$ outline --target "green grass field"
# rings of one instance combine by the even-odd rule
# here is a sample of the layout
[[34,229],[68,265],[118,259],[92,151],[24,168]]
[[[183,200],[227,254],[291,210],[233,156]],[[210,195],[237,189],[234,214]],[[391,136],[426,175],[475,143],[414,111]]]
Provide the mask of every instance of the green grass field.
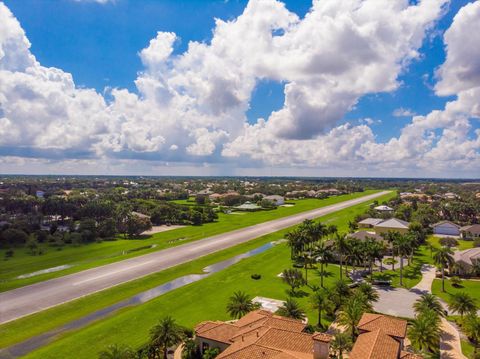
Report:
[[[275,219],[326,206],[347,200],[378,192],[374,190],[328,198],[323,200],[315,199],[307,199],[294,201],[294,207],[281,207],[275,210],[250,213],[243,215],[230,215],[219,213],[218,222],[205,224],[201,226],[190,226],[152,235],[148,238],[138,239],[126,239],[120,238],[114,241],[106,241],[84,245],[77,247],[67,246],[60,250],[44,245],[45,254],[38,256],[30,256],[25,249],[16,249],[13,259],[5,260],[0,260],[0,292],[31,284],[38,282],[121,260],[211,236]],[[72,265],[72,267],[61,271],[44,274],[24,279],[15,279],[20,275],[59,266],[62,265]],[[4,251],[0,251],[0,258],[4,259]],[[155,248],[148,248],[154,244]]]
[[[285,245],[280,245],[254,257],[245,260],[225,270],[186,287],[175,290],[141,306],[127,309],[115,316],[101,321],[77,332],[64,334],[63,338],[32,354],[31,357],[54,358],[61,358],[68,352],[77,351],[76,344],[88,342],[87,346],[78,351],[80,357],[95,357],[97,352],[109,343],[124,342],[136,345],[146,340],[146,336],[150,327],[158,318],[167,313],[174,315],[182,324],[191,326],[202,319],[226,319],[224,308],[226,299],[235,290],[244,290],[253,295],[261,295],[284,299],[286,286],[275,276],[290,265],[289,250]],[[169,280],[185,274],[198,272],[205,266],[257,247],[264,243],[281,238],[287,230],[284,230],[174,268],[101,292],[1,326],[0,347],[8,346],[49,330],[142,291],[161,284]],[[323,217],[322,222],[336,224],[342,232],[347,230],[347,221],[357,214],[364,212],[367,202]],[[338,267],[332,265],[327,268],[332,272],[332,277],[326,278],[326,283],[331,283],[338,273]],[[253,272],[262,274],[262,279],[257,282],[249,278]],[[119,324],[118,320],[132,321],[131,325]],[[299,298],[307,309],[308,298]],[[309,309],[309,316],[315,319],[315,312]],[[379,199],[385,200],[394,196],[390,194]],[[313,269],[309,277],[315,277]]]
[[[432,256],[433,253],[427,245],[422,245],[417,251],[414,257],[414,259],[410,266],[406,266],[407,262],[408,261],[404,260],[404,288],[410,289],[420,282],[422,277],[421,268],[423,264],[434,264]],[[374,277],[378,279],[386,279],[392,281],[392,285],[396,287],[400,286],[399,279],[399,265],[397,262],[395,265],[396,271],[389,270],[382,273],[375,273]],[[460,250],[472,248],[473,242],[458,239],[459,244],[457,248]],[[439,239],[441,238],[433,236],[429,236],[427,240],[434,248],[440,248]],[[480,296],[480,288],[478,291]]]
[[471,280],[463,279],[461,285],[457,288],[453,287],[448,279],[445,280],[445,292],[441,292],[441,279],[435,279],[432,285],[432,292],[436,295],[441,298],[446,302],[449,303],[450,299],[450,295],[455,293],[462,292],[466,292],[476,300],[477,306],[480,306],[480,280]]

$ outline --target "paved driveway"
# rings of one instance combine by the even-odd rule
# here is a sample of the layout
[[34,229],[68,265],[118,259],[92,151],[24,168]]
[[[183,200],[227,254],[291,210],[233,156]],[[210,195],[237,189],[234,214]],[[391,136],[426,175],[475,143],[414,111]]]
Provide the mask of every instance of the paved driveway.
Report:
[[405,318],[414,318],[413,303],[424,293],[429,292],[434,278],[435,278],[435,267],[428,265],[423,265],[421,270],[422,272],[422,279],[416,286],[409,290],[402,288],[395,288],[379,286],[376,286],[380,299],[374,306],[374,310],[378,312],[394,316],[404,317]]
[[[421,270],[422,272],[422,279],[416,286],[409,290],[402,288],[388,288],[376,287],[379,294],[379,300],[374,306],[375,311],[389,315],[407,318],[414,318],[413,303],[424,293],[431,292],[431,287],[435,277],[436,267],[429,265],[424,265]],[[444,318],[442,318],[440,344],[440,357],[443,359],[467,359],[462,353],[461,349],[460,336],[458,330]],[[442,305],[446,308],[446,304],[441,300]]]

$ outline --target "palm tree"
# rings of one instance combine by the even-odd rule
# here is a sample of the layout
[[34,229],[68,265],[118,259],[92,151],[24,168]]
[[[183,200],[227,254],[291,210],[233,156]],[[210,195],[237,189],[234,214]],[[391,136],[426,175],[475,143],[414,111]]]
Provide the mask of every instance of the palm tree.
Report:
[[462,319],[466,313],[473,313],[477,311],[477,307],[474,299],[468,293],[464,292],[459,292],[451,295],[449,304],[448,305],[449,310],[456,312],[460,314]]
[[356,288],[356,292],[358,292],[362,294],[366,299],[369,303],[377,302],[379,299],[379,294],[369,283],[363,282],[359,284],[360,285]]
[[316,222],[312,220],[307,219],[302,223],[301,227],[305,234],[308,239],[309,248],[312,249],[313,244],[319,242],[321,238],[325,236],[328,232],[329,228],[328,228],[320,222]]
[[405,235],[400,235],[395,238],[393,245],[400,258],[400,277],[399,275],[400,282],[400,286],[403,286],[403,261],[404,257],[409,255],[411,251],[411,242],[409,238]]
[[349,351],[352,347],[352,342],[350,337],[347,333],[339,332],[337,333],[336,333],[331,345],[332,350],[336,353],[338,353],[338,357],[339,359],[343,359],[343,352],[345,351]]
[[363,314],[365,311],[365,303],[360,296],[351,296],[343,305],[341,310],[338,314],[338,320],[339,324],[344,325],[350,332],[352,341],[356,340],[355,339],[356,333],[356,327]]
[[316,261],[320,263],[320,273],[319,271],[321,282],[321,286],[323,289],[324,285],[324,265],[328,265],[328,262],[332,260],[332,254],[329,246],[324,243],[326,242],[322,242],[316,246],[314,250],[314,255],[316,259]]
[[168,348],[175,345],[179,344],[183,340],[184,334],[183,328],[179,326],[172,317],[168,316],[161,319],[150,331],[150,339],[152,346],[159,348],[163,353],[163,358],[167,359]]
[[332,288],[330,288],[331,298],[332,302],[334,303],[336,307],[335,309],[337,309],[342,305],[345,300],[351,296],[351,291],[347,283],[343,280],[337,280]]
[[445,313],[441,304],[438,298],[434,295],[430,293],[424,293],[413,305],[416,314],[419,315],[427,310],[430,310],[436,313],[440,316],[445,316]]
[[305,284],[308,285],[308,266],[309,266],[312,259],[311,252],[306,251],[308,252],[303,252],[302,255],[301,254],[303,260],[305,272]]
[[286,233],[285,238],[287,239],[287,243],[290,248],[291,252],[291,259],[294,259],[301,250],[302,249],[301,234],[299,230],[295,229],[293,231]]
[[283,304],[277,311],[276,313],[281,316],[302,320],[306,317],[305,311],[301,308],[298,302],[291,298],[288,298]]
[[435,250],[435,253],[433,257],[435,263],[441,267],[442,277],[442,292],[445,292],[444,282],[445,280],[445,267],[452,265],[454,263],[452,250],[448,247],[442,247],[440,248]]
[[134,351],[129,347],[124,345],[120,345],[114,344],[113,345],[109,345],[106,350],[100,352],[99,355],[99,359],[132,359],[136,356],[135,355]]
[[413,347],[418,350],[423,351],[436,352],[439,347],[439,339],[441,331],[440,328],[440,320],[437,314],[430,310],[426,310],[416,317],[416,318],[412,323],[408,331],[408,337],[410,340]]
[[347,235],[345,234],[336,233],[334,239],[334,248],[336,251],[339,257],[340,271],[340,280],[342,280],[343,272],[342,274],[342,269],[344,256],[348,251],[348,242]]
[[258,308],[252,301],[249,295],[241,291],[237,291],[230,297],[227,306],[227,311],[232,318],[237,319],[241,318],[246,314]]
[[332,305],[331,301],[329,299],[329,294],[327,291],[323,290],[318,290],[313,293],[311,297],[311,301],[312,307],[318,311],[318,323],[317,325],[320,329],[322,326],[321,320],[322,318],[322,311],[325,311],[329,309]]
[[480,318],[475,314],[470,314],[463,322],[462,329],[470,340],[471,340],[475,347],[475,349],[473,357],[476,358],[475,353],[476,354],[480,346]]
[[389,231],[386,233],[382,234],[383,238],[390,243],[390,247],[392,252],[392,263],[391,261],[392,267],[392,271],[395,271],[395,266],[394,255],[395,251],[393,250],[395,249],[394,242],[402,235],[398,232],[394,231]]
[[291,269],[285,269],[282,273],[282,278],[283,282],[284,282],[291,287],[291,294],[294,295],[295,293],[295,289],[300,287],[306,283],[305,279],[304,279],[301,271],[297,269],[293,268]]

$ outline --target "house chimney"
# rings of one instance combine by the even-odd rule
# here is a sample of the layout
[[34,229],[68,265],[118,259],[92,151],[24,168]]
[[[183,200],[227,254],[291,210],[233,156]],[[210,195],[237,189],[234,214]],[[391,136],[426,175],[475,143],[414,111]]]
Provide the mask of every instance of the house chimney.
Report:
[[312,337],[313,341],[313,358],[316,359],[329,359],[330,343],[333,338],[331,335],[324,333],[314,333]]

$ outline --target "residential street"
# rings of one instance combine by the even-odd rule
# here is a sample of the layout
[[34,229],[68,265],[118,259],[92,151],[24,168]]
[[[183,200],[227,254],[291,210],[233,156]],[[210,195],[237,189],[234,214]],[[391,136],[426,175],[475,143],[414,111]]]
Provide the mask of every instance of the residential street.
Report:
[[0,294],[0,323],[8,322],[19,318],[105,289],[132,280],[157,272],[248,241],[270,233],[276,232],[299,223],[306,219],[313,219],[364,202],[374,199],[390,192],[384,191],[324,207],[233,231],[141,256],[84,271],[9,291]]

